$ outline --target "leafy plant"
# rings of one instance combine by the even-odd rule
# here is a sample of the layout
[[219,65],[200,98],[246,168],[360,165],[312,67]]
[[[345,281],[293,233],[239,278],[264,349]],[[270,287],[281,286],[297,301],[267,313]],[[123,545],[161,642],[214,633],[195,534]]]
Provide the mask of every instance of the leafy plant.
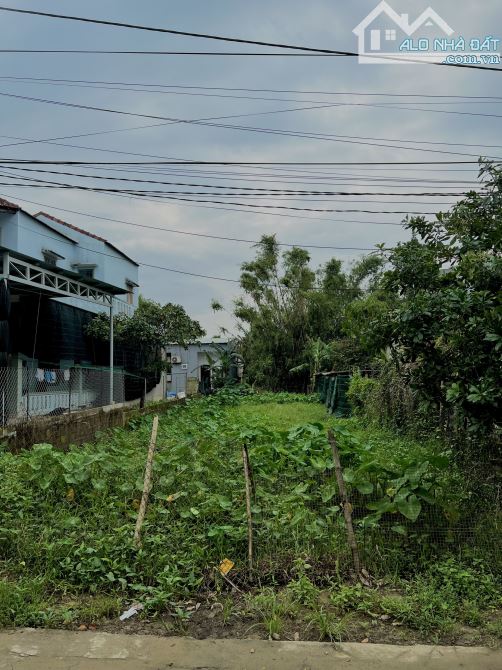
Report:
[[429,410],[448,417],[447,425],[462,433],[467,425],[468,435],[483,440],[483,450],[476,449],[477,455],[500,457],[497,438],[494,434],[500,414],[502,379],[500,361],[502,318],[500,286],[502,282],[502,258],[500,252],[502,236],[502,169],[494,164],[483,162],[480,169],[481,191],[471,191],[448,212],[438,213],[432,222],[421,216],[409,218],[406,226],[412,235],[412,240],[397,245],[388,255],[389,266],[380,287],[394,299],[390,306],[367,324],[365,337],[372,341],[374,351],[387,349],[398,366],[407,370],[409,381]]

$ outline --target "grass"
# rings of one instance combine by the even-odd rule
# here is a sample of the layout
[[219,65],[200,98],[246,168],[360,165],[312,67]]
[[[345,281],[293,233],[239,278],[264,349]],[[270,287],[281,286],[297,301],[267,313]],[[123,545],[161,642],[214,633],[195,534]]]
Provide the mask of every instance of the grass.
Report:
[[272,430],[288,430],[294,426],[306,423],[319,423],[327,426],[328,418],[325,409],[321,404],[303,403],[297,403],[281,404],[273,402],[265,404],[256,404],[251,402],[240,406],[232,408],[229,412],[229,417],[234,420],[241,422],[247,425],[265,425]]
[[[439,518],[447,523],[441,505],[457,484],[458,473],[450,467],[444,472],[422,463],[438,454],[439,444],[408,442],[382,431],[369,431],[353,420],[332,420],[318,402],[285,393],[244,397],[226,391],[217,397],[190,402],[160,417],[153,485],[139,551],[133,547],[132,538],[142,487],[151,418],[138,419],[131,429],[114,429],[95,443],[61,452],[45,444],[17,455],[0,453],[0,626],[59,626],[94,623],[113,616],[139,599],[148,613],[169,613],[177,630],[189,630],[191,616],[182,602],[215,589],[214,570],[225,557],[236,563],[230,575],[248,594],[247,607],[267,635],[282,636],[298,617],[320,639],[339,639],[348,634],[352,617],[387,616],[426,635],[445,635],[458,622],[499,631],[494,608],[501,607],[501,591],[495,571],[474,549],[447,557],[445,548],[433,544]],[[328,424],[336,429],[359,537],[367,520],[366,534],[379,542],[362,546],[364,559],[384,585],[391,583],[400,591],[394,598],[384,589],[368,589],[350,582],[350,558],[326,432]],[[396,467],[412,491],[428,493],[421,504],[419,525],[411,518],[418,506],[402,505],[378,518],[367,507],[367,502],[389,494],[387,480],[397,477]],[[252,515],[256,573],[247,574],[247,524],[241,446],[248,445],[253,479]],[[231,626],[240,614],[229,595],[223,601],[222,624]]]

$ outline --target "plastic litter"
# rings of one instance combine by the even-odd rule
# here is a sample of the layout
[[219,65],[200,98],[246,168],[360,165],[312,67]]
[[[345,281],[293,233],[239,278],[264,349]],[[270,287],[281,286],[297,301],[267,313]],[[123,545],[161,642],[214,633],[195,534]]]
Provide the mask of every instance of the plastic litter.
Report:
[[140,611],[144,609],[144,605],[140,603],[134,603],[130,608],[122,613],[119,618],[122,621],[126,620],[135,615]]

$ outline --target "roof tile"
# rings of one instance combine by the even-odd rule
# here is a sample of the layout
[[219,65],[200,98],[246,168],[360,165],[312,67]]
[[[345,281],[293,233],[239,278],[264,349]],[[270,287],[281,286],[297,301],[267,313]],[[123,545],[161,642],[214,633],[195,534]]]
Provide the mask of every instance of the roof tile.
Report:
[[105,243],[109,242],[104,238],[80,228],[63,220],[53,216],[45,212],[41,211],[34,215],[36,219],[40,216],[45,217],[57,223],[65,226],[75,231]]
[[19,205],[10,202],[2,198],[0,198],[0,209],[7,209],[15,211],[17,211],[21,209]]

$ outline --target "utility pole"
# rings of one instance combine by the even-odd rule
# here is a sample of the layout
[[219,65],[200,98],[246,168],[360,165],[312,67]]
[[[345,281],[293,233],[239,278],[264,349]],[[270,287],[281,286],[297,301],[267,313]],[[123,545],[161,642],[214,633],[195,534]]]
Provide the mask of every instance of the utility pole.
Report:
[[110,370],[110,405],[114,404],[114,374],[113,370],[114,360],[114,334],[113,311],[113,296],[110,296],[110,341],[109,360]]

